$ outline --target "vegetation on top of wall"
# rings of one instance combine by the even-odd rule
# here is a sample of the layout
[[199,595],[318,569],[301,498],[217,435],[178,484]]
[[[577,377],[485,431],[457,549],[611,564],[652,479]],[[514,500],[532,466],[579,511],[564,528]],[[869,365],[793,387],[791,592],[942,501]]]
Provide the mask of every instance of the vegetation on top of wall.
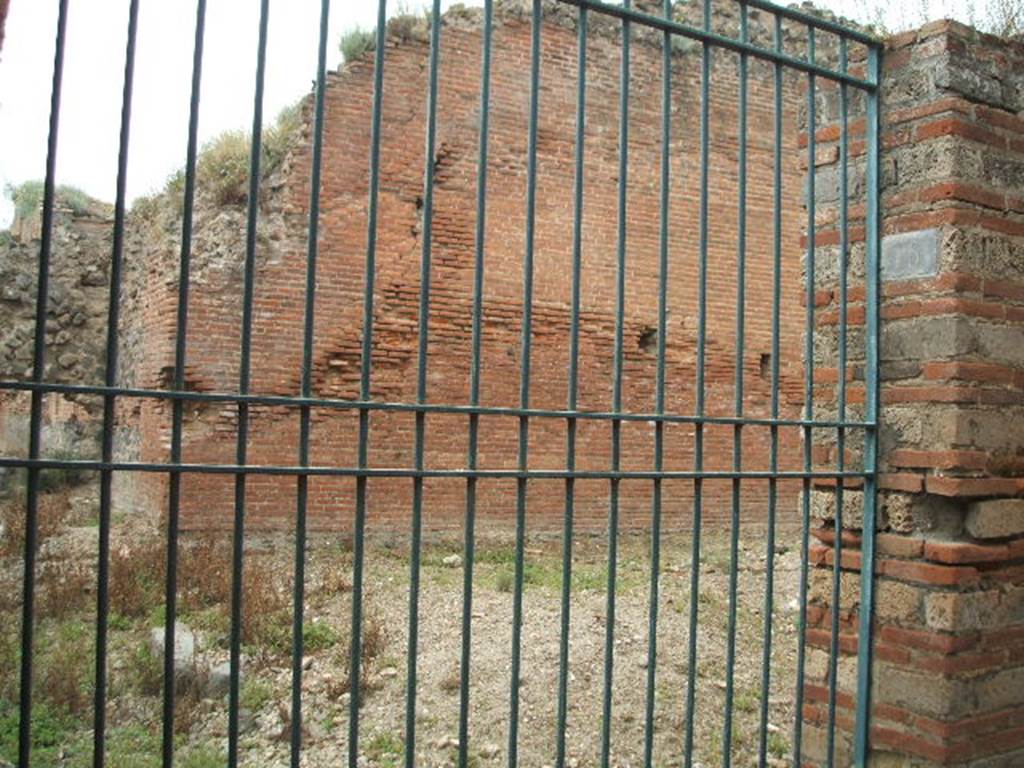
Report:
[[[989,0],[985,3],[974,0],[963,0],[956,8],[956,18],[971,25],[980,31],[1006,38],[1018,37],[1024,34],[1024,0]],[[937,8],[933,0],[920,0],[916,3],[906,3],[894,10],[890,1],[875,0],[865,5],[857,16],[868,21],[876,33],[883,36],[906,29],[912,29],[943,16],[944,8]]]
[[[40,180],[28,180],[19,185],[7,185],[5,191],[14,204],[16,215],[20,218],[27,218],[39,211],[42,205],[44,196],[44,182]],[[98,203],[81,189],[68,185],[61,185],[56,188],[56,206],[70,209],[75,215],[88,214]]]
[[358,26],[349,30],[342,35],[339,46],[345,63],[356,60],[366,53],[375,49],[376,45],[376,30],[368,30]]
[[[388,19],[386,30],[388,36],[403,42],[413,39],[426,40],[430,27],[432,14],[430,10],[412,11],[403,3],[399,3],[397,12]],[[343,33],[338,47],[345,63],[353,61],[370,52],[375,50],[377,30],[373,28],[368,30],[357,26]]]
[[[251,134],[240,130],[231,130],[223,133],[206,143],[197,159],[197,183],[199,187],[212,193],[218,204],[242,204],[247,201],[251,158]],[[265,178],[280,168],[288,152],[300,134],[302,125],[301,106],[298,102],[283,109],[272,124],[263,130],[261,145],[260,172],[261,178]],[[182,172],[171,181],[172,187],[184,179]]]
[[[198,190],[209,193],[218,205],[242,205],[247,201],[251,158],[251,133],[240,129],[223,132],[204,144],[198,154],[196,168],[196,185]],[[261,144],[260,179],[266,179],[281,167],[288,153],[300,137],[303,124],[302,115],[302,99],[279,111],[275,121],[263,129]],[[134,213],[146,216],[152,212],[157,199],[161,194],[180,199],[184,189],[185,177],[184,169],[179,169],[169,177],[162,192],[154,196],[140,197],[133,206]]]

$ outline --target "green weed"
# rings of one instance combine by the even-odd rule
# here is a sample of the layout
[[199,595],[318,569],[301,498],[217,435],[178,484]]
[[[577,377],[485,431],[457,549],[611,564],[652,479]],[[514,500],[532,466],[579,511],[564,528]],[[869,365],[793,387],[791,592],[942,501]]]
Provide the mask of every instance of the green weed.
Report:
[[339,45],[339,49],[342,54],[344,63],[351,62],[376,48],[376,30],[367,30],[357,26],[349,30],[342,35]]
[[378,731],[368,739],[365,749],[367,755],[372,763],[383,768],[397,768],[401,763],[401,759],[404,753],[404,743],[400,737],[393,733],[385,731]]

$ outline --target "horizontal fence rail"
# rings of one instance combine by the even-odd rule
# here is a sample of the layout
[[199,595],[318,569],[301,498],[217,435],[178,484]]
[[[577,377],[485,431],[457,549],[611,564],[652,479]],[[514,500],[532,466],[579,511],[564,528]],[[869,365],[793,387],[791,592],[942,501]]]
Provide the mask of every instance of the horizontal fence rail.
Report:
[[[125,0],[127,29],[102,383],[70,383],[48,379],[47,342],[58,165],[58,132],[70,0],[59,0],[30,376],[0,370],[0,395],[29,400],[25,455],[0,455],[0,467],[25,473],[17,719],[18,766],[41,764],[34,752],[41,501],[46,471],[95,472],[99,478],[91,736],[93,766],[111,765],[111,571],[118,475],[167,476],[160,522],[164,539],[159,740],[162,766],[184,765],[175,726],[183,703],[175,669],[182,567],[190,477],[231,475],[230,615],[227,632],[226,738],[216,757],[232,768],[248,760],[243,721],[243,671],[246,579],[258,477],[295,478],[284,518],[293,530],[286,700],[280,703],[290,766],[306,765],[311,718],[305,694],[312,497],[320,478],[352,478],[353,500],[338,511],[351,538],[349,646],[337,672],[345,678],[344,759],[350,765],[424,765],[422,657],[432,616],[422,614],[432,479],[465,482],[458,555],[458,648],[453,758],[461,768],[476,764],[474,652],[483,632],[476,613],[481,534],[492,518],[483,504],[483,480],[508,483],[513,536],[502,691],[504,757],[509,768],[536,760],[523,747],[537,716],[524,694],[531,561],[532,491],[543,480],[559,484],[557,618],[552,634],[550,758],[558,768],[570,765],[581,733],[594,742],[596,765],[617,765],[625,715],[642,723],[642,743],[629,745],[644,766],[699,763],[704,714],[715,706],[700,691],[710,612],[701,609],[715,483],[727,488],[725,583],[720,721],[712,750],[724,768],[733,765],[741,741],[750,741],[759,767],[779,758],[803,766],[811,535],[815,488],[828,487],[834,512],[824,729],[828,766],[841,763],[846,728],[856,766],[867,762],[870,713],[872,577],[878,437],[880,43],[870,34],[765,0],[706,0],[698,24],[671,2],[534,1],[518,18],[528,29],[516,58],[522,93],[510,105],[499,14],[504,3],[482,0],[472,169],[467,308],[468,388],[464,401],[445,401],[438,378],[452,375],[432,351],[431,323],[444,244],[435,236],[444,206],[439,155],[449,138],[445,97],[446,24],[440,0],[432,0],[423,40],[423,166],[415,170],[420,218],[407,397],[375,396],[383,262],[392,256],[384,236],[392,179],[386,139],[389,74],[397,49],[387,27],[395,9],[379,0],[372,38],[366,191],[357,378],[350,398],[322,394],[317,382],[318,313],[325,305],[325,177],[330,161],[329,0],[320,2],[316,70],[309,114],[304,256],[296,347],[301,349],[295,393],[262,392],[258,374],[261,197],[267,40],[286,3],[260,0],[242,252],[237,379],[222,392],[189,387],[195,280],[200,108],[206,45],[207,0],[195,2],[188,131],[174,287],[173,366],[165,388],[126,385],[122,337],[130,226],[126,187],[131,155],[130,138],[140,2]],[[408,585],[404,633],[400,755],[369,756],[362,709],[373,692],[365,667],[373,564],[371,487],[395,489],[409,490],[408,517],[392,525],[402,536]],[[542,189],[552,150],[544,100],[568,70],[574,110],[560,118],[567,185],[565,282],[564,407],[537,406],[538,381],[546,375],[537,352],[543,254],[551,247],[540,223],[550,202]],[[599,614],[599,716],[589,722],[573,713],[576,544],[581,537],[579,480],[608,483]],[[584,358],[590,211],[594,146],[604,139],[590,126],[602,109],[615,142],[614,193],[600,215],[614,220],[613,256],[599,276],[610,305],[608,406],[587,408],[584,390],[597,376]],[[642,688],[636,713],[620,710],[616,658],[623,641],[621,578],[628,565],[619,549],[630,494],[641,480],[649,491]],[[836,697],[840,658],[842,529],[854,487],[862,493],[863,533],[855,724],[844,726]],[[519,297],[515,400],[487,403],[488,292],[512,264]],[[44,405],[47,399],[97,398],[103,403],[99,451],[95,459],[47,456]],[[629,389],[637,375],[625,353],[631,283],[644,247],[653,252],[650,403],[637,408]],[[521,253],[509,255],[492,239],[488,223],[504,215],[494,164],[511,109],[523,114],[516,206],[523,211]],[[798,561],[795,648],[780,651],[777,573],[785,487],[792,485]],[[126,413],[144,402],[166,407],[166,460],[127,459],[117,440]],[[836,243],[819,241],[817,127],[834,119],[839,131]],[[686,484],[685,608],[665,611],[667,498]],[[191,457],[188,408],[213,405],[232,410],[231,460],[205,461]],[[743,702],[744,558],[763,561],[754,705]],[[294,458],[269,462],[252,448],[260,415],[275,408],[298,420]],[[407,415],[408,462],[376,463],[371,453],[372,423],[387,414]],[[674,286],[691,294],[692,382],[673,374]],[[465,461],[438,467],[430,451],[433,418],[465,419]],[[351,413],[352,458],[331,459],[314,450],[318,421]],[[572,14],[576,44],[554,74],[546,31],[549,13]],[[838,348],[833,399],[815,404],[822,383],[816,337],[833,332]],[[537,425],[564,425],[564,467],[546,466],[537,458]],[[636,187],[645,172],[657,181],[643,191],[657,201],[654,242],[639,243]],[[501,417],[511,422],[515,447],[500,465],[490,465],[485,424]],[[729,404],[716,410],[708,360],[724,348],[729,358]],[[827,327],[815,313],[823,270],[836,275],[837,320]],[[614,25],[617,73],[597,70],[593,37]],[[649,469],[632,466],[626,430],[647,427]],[[584,428],[606,427],[601,470],[589,466]],[[773,723],[771,691],[792,690],[792,723]],[[662,682],[666,665],[679,665],[686,682],[669,706]],[[684,120],[692,120],[696,149],[693,168],[682,163]],[[726,435],[726,467],[712,464],[708,448],[718,428]],[[758,515],[757,553],[745,549],[740,533],[752,514]],[[684,220],[676,208],[684,182],[695,202],[696,220]],[[854,277],[862,282],[863,322],[850,322]],[[759,66],[769,98],[755,110],[751,72]],[[645,47],[657,50],[653,81],[634,64]],[[797,154],[801,155],[805,212],[793,207]],[[637,116],[637,95],[654,89],[657,114]],[[763,509],[752,510],[744,492],[758,482],[767,489]],[[863,121],[862,167],[853,161],[853,119]],[[729,297],[715,294],[718,264],[732,270]],[[854,215],[863,216],[863,253],[854,266]],[[734,222],[715,219],[714,202],[734,199]],[[733,89],[736,107],[720,120],[715,99]],[[763,466],[753,466],[755,428],[766,434]],[[652,168],[638,170],[638,140],[651,143]],[[774,668],[782,651],[795,656],[793,680]],[[715,8],[733,11],[735,34],[721,31]],[[826,462],[812,455],[822,434],[836,445]],[[680,628],[685,645],[658,640],[667,623]],[[728,260],[720,254],[719,230],[734,227]],[[786,226],[800,218],[805,242],[795,247]],[[852,211],[851,191],[861,181],[866,211]],[[803,357],[796,375],[780,362],[790,349]],[[738,716],[749,707],[757,734],[743,733]],[[715,323],[729,323],[730,337],[714,349]],[[614,89],[618,103],[596,103],[596,87]],[[692,393],[692,409],[674,409],[672,395]],[[797,406],[783,398],[785,377],[795,380]],[[755,337],[768,341],[757,377]],[[715,154],[722,133],[734,140],[724,158]],[[769,43],[752,33],[754,12],[763,23]],[[678,75],[680,56],[694,66],[691,79]],[[678,243],[685,239],[696,263],[686,265]],[[673,730],[672,754],[664,754],[663,729]],[[769,390],[764,402],[751,404],[755,386]],[[670,461],[685,444],[687,469]],[[788,321],[795,295],[802,323]]]

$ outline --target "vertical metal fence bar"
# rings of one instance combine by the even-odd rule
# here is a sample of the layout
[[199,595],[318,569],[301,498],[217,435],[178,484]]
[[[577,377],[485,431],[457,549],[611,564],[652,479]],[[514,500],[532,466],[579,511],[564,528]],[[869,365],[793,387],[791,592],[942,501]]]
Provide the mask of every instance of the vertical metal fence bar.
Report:
[[[669,254],[669,225],[671,190],[670,164],[672,49],[672,35],[666,30],[662,36],[662,76],[659,238],[657,357],[655,387],[655,414],[664,414],[665,398],[665,365],[667,322],[667,289]],[[662,502],[662,480],[655,478],[652,490],[651,551],[648,620],[648,636],[643,766],[650,768],[653,764],[654,722],[656,695],[657,636],[659,612],[659,591]],[[654,426],[654,470],[659,473],[663,471],[664,423],[658,420]],[[672,1],[664,0],[663,13],[666,19],[672,18]]]
[[[709,168],[709,113],[711,62],[711,48],[705,40],[702,44],[700,134],[700,219],[698,281],[698,326],[695,367],[695,416],[702,419],[705,409],[705,357],[707,312],[706,307],[706,286],[709,228],[708,220]],[[697,474],[694,480],[693,517],[688,647],[684,768],[693,768],[694,726],[697,666],[700,569],[703,481],[700,474],[703,470],[704,423],[699,421],[695,424],[694,469]],[[704,5],[703,29],[706,33],[711,31],[712,0],[707,0]]]
[[[846,409],[848,275],[848,101],[847,85],[839,83],[840,100],[839,217],[839,319],[837,396],[838,400],[837,457],[837,472],[842,473],[845,469],[845,429]],[[835,525],[829,673],[828,710],[828,767],[834,764],[836,706],[838,683],[837,679],[839,644],[841,585],[841,568],[844,492],[845,479],[839,478],[836,483],[835,502]],[[839,51],[841,72],[847,72],[847,40],[841,37]]]
[[[734,414],[741,419],[744,411],[745,298],[746,221],[747,193],[747,149],[748,55],[739,53],[738,112],[738,180],[737,223],[737,269]],[[738,566],[741,517],[741,480],[737,477],[732,482],[729,591],[729,602],[727,636],[725,711],[723,729],[722,763],[724,768],[732,765],[733,724],[738,587]],[[737,423],[733,430],[733,470],[739,472],[742,466],[742,423]],[[747,5],[740,3],[740,40],[745,43],[749,37]]]
[[[310,196],[305,283],[301,396],[311,398],[315,325],[315,296],[319,230],[320,200],[326,71],[326,55],[330,0],[322,0],[320,18],[310,184]],[[308,491],[308,475],[298,475],[297,480],[295,552],[293,593],[291,723],[290,742],[290,768],[299,768],[302,745],[302,681],[304,646],[304,610]],[[300,409],[299,466],[308,466],[310,461],[310,407],[304,404]]]
[[[379,0],[375,43],[373,101],[371,120],[370,174],[368,200],[366,257],[364,269],[363,326],[360,368],[360,400],[366,403],[371,397],[374,301],[380,177],[380,154],[386,32],[386,0]],[[350,768],[355,768],[358,762],[359,728],[359,711],[362,695],[362,638],[367,480],[366,475],[356,477],[355,517],[353,529],[353,589],[349,659],[349,738],[348,761]],[[369,411],[360,407],[357,461],[360,470],[368,464],[369,423]]]
[[[774,214],[773,233],[773,270],[771,352],[771,419],[779,419],[780,397],[780,349],[781,335],[780,324],[782,281],[782,192],[783,74],[782,64],[776,63],[774,69],[774,149],[773,210]],[[767,760],[767,742],[773,632],[776,515],[777,510],[779,430],[778,424],[773,421],[770,428],[769,467],[770,473],[767,518],[766,563],[766,576],[764,610],[764,626],[759,741],[759,765],[764,768]],[[783,28],[781,15],[775,17],[774,50],[781,55],[783,48]]]
[[[839,97],[838,303],[836,415],[827,425],[837,430],[828,665],[826,765],[835,765],[847,428],[865,426],[862,566],[854,763],[867,761],[870,722],[874,542],[877,510],[880,214],[880,47],[867,43],[867,82],[849,78],[849,38],[837,29],[839,70],[815,72],[815,22],[807,23],[807,249],[805,254],[804,422],[781,420],[803,429],[799,634],[797,640],[793,763],[799,766],[802,744],[814,432],[817,76],[835,79]],[[296,475],[295,535],[289,729],[291,768],[300,768],[303,738],[302,675],[309,476],[322,470],[311,463],[316,288],[330,0],[321,0],[307,248],[298,467],[248,467],[261,155],[270,0],[261,0],[251,141],[241,318],[235,467],[203,468],[234,473],[227,765],[238,766],[247,474],[272,470]],[[580,355],[588,0],[579,0],[571,303],[567,412],[532,411],[530,408],[543,0],[532,0],[516,481],[516,530],[510,668],[508,768],[518,768],[530,421],[535,412],[567,419],[555,766],[565,768]],[[783,15],[774,13],[773,51],[749,49],[749,10],[740,0],[734,419],[710,419],[733,426],[725,699],[721,767],[732,768],[738,631],[745,427],[749,56],[774,56],[771,374],[766,570],[759,703],[758,766],[767,766],[778,505],[783,246],[783,69],[794,60],[784,54]],[[95,687],[93,693],[93,768],[106,764],[113,475],[118,387],[120,295],[122,293],[129,147],[139,0],[129,0],[105,352],[96,595]],[[57,142],[69,0],[59,0],[37,284],[26,494],[19,703],[19,765],[29,766],[32,755],[32,676],[49,277],[56,203]],[[609,16],[621,22],[616,258],[600,765],[611,768],[629,223],[629,150],[632,24],[663,23],[633,13],[631,0]],[[197,1],[177,295],[169,473],[162,698],[162,766],[173,768],[175,733],[175,647],[186,352],[206,0]],[[431,0],[413,463],[404,766],[416,766],[417,666],[426,466],[427,405],[442,0]],[[468,768],[494,0],[484,0],[464,528],[459,682],[459,768]],[[729,473],[705,471],[708,276],[711,249],[711,73],[718,38],[701,40],[693,504],[683,765],[694,766],[704,482]],[[370,413],[387,1],[378,0],[359,402],[358,470],[337,468],[356,477],[351,635],[349,648],[349,768],[358,768]],[[644,700],[644,767],[654,765],[670,260],[673,33],[663,28],[658,292],[657,362],[654,394],[648,641]],[[865,90],[866,104],[865,413],[863,423],[848,424],[850,85]],[[713,0],[704,0],[702,31],[711,33]],[[673,2],[663,0],[664,19],[672,20]]]
[[[179,261],[177,308],[175,339],[174,391],[181,392],[185,387],[185,369],[187,346],[188,303],[198,145],[198,128],[206,10],[206,0],[198,0],[197,4],[185,173],[181,251]],[[165,622],[164,649],[174,649],[177,606],[177,574],[181,473],[172,470],[169,477],[166,574],[165,579]],[[163,668],[162,737],[162,768],[172,768],[174,753],[174,714],[175,708],[174,653],[164,653]],[[182,452],[184,401],[175,398],[172,407],[172,425],[170,460],[172,466],[180,463]]]
[[[618,218],[615,317],[613,357],[612,412],[618,414],[622,409],[623,339],[625,292],[625,274],[628,224],[627,220],[629,137],[630,22],[623,19],[620,59],[620,106],[618,188]],[[617,478],[611,478],[609,495],[607,577],[605,632],[603,709],[601,737],[601,765],[606,768],[610,765],[614,666],[614,640],[616,613],[617,549],[620,483]],[[621,455],[621,420],[613,419],[611,423],[611,471],[620,471]],[[623,0],[623,6],[628,10],[631,6],[631,0]]]
[[[481,83],[475,238],[475,252],[471,344],[470,405],[478,406],[480,398],[482,325],[486,232],[487,181],[489,139],[491,48],[492,44],[493,0],[485,0],[481,58]],[[475,529],[477,478],[472,476],[467,479],[464,531],[464,554],[462,632],[460,667],[459,768],[469,768],[469,722],[471,654],[473,570],[475,551]],[[479,414],[473,413],[469,417],[468,469],[476,470],[478,461]]]
[[[586,72],[588,15],[586,7],[579,7],[577,19],[577,93],[574,156],[574,174],[571,307],[567,393],[567,409],[571,412],[577,409],[579,352],[579,321],[581,284],[586,98]],[[556,727],[556,768],[565,768],[568,695],[573,526],[575,493],[575,479],[571,476],[566,478],[563,532],[558,688]],[[575,470],[577,419],[569,417],[567,421],[566,454],[566,468],[570,473]]]
[[[520,409],[529,409],[531,361],[534,239],[535,232],[537,141],[539,110],[539,84],[540,80],[542,1],[532,0],[530,85],[527,157],[527,176],[524,261],[523,266],[523,310],[521,334]],[[526,476],[520,475],[517,480],[515,562],[512,631],[510,698],[510,718],[508,744],[508,768],[515,768],[518,761],[518,735],[520,696],[521,638],[522,629],[527,485]],[[518,451],[517,466],[520,473],[525,473],[528,467],[529,417],[524,414],[519,417]]]
[[[129,5],[119,144],[118,164],[107,320],[106,360],[104,382],[109,389],[117,386],[118,334],[126,206],[126,187],[138,11],[138,0],[131,0]],[[109,607],[109,566],[112,487],[112,470],[103,470],[100,475],[97,587],[97,608],[93,741],[93,764],[95,768],[103,768],[105,757],[107,672],[107,639]],[[113,460],[113,439],[116,411],[115,395],[104,395],[101,446],[101,459],[107,464]]]
[[[805,283],[804,393],[805,401],[805,418],[809,423],[813,418],[815,293],[816,203],[816,78],[813,73],[808,75],[807,106],[807,134],[808,138],[807,159],[808,166],[807,185],[807,217]],[[799,619],[797,645],[794,736],[793,745],[793,765],[799,767],[802,749],[803,721],[804,679],[806,661],[806,632],[808,585],[808,565],[811,480],[806,476],[802,483],[801,512],[801,551],[799,586]],[[809,425],[803,428],[803,456],[804,472],[810,474],[812,467],[813,430]],[[815,61],[815,28],[809,25],[807,59],[812,65]]]
[[[251,357],[257,230],[259,206],[260,164],[262,145],[263,96],[266,65],[266,53],[269,11],[269,0],[261,0],[255,91],[251,143],[244,271],[239,380],[239,394],[248,394],[251,381]],[[230,654],[229,708],[228,719],[228,756],[229,768],[235,768],[238,763],[239,717],[241,669],[241,643],[244,584],[243,576],[245,507],[246,499],[246,473],[240,473],[235,475],[235,500],[233,530]],[[238,420],[236,462],[237,466],[245,466],[247,462],[249,419],[249,404],[241,401],[238,405]]]
[[872,657],[872,636],[874,597],[875,522],[877,499],[879,392],[879,363],[880,249],[881,227],[879,201],[880,189],[879,157],[881,144],[880,105],[881,49],[873,45],[868,50],[868,77],[875,85],[875,89],[867,93],[866,135],[867,143],[865,238],[866,252],[865,275],[866,330],[865,351],[865,420],[870,424],[865,433],[864,458],[865,479],[864,494],[858,653],[858,665],[854,757],[855,765],[867,765],[871,704]]
[[[427,399],[427,375],[433,218],[434,175],[437,122],[440,34],[441,23],[440,0],[434,0],[430,20],[430,42],[424,183],[423,228],[419,304],[417,372],[417,404],[424,404]],[[415,764],[417,666],[419,618],[419,601],[422,531],[423,475],[417,475],[413,482],[413,496],[409,602],[409,627],[407,661],[407,682],[405,723],[406,729],[405,762],[406,768],[412,768]],[[421,410],[415,413],[414,467],[418,472],[424,469],[425,412]],[[353,707],[353,717],[358,717],[358,702]]]
[[[49,271],[51,258],[58,134],[68,10],[68,0],[61,0],[59,5],[53,70],[43,204],[41,241],[38,268],[32,376],[33,382],[39,384],[45,380],[46,322],[48,311]],[[30,466],[27,470],[27,482],[21,639],[19,706],[19,765],[28,768],[31,760],[32,670],[34,633],[35,561],[37,552],[39,479],[41,469]],[[29,460],[37,460],[41,456],[43,391],[36,389],[31,393],[29,439]]]

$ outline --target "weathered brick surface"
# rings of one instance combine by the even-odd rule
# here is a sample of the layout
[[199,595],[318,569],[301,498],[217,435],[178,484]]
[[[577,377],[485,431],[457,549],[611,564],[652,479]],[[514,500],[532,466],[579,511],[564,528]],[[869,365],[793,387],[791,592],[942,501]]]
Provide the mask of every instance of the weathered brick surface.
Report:
[[[427,376],[427,401],[465,406],[469,399],[481,36],[478,16],[450,16],[442,30]],[[390,39],[385,56],[380,206],[374,294],[371,397],[377,401],[414,402],[416,394],[428,46],[423,39]],[[369,54],[331,75],[328,83],[313,375],[314,395],[352,400],[359,395],[373,62]],[[520,401],[528,97],[529,19],[503,10],[495,26],[484,283],[481,401],[485,406],[515,407]],[[576,31],[559,16],[545,17],[542,48],[530,407],[561,410],[566,407],[572,244],[573,139],[576,92]],[[610,409],[614,355],[620,30],[617,23],[590,39],[583,228],[579,408]],[[656,40],[638,35],[632,59],[626,263],[623,407],[633,413],[650,413],[654,407],[658,294],[661,53]],[[699,88],[699,56],[679,54],[673,70],[672,169],[666,411],[691,414],[695,407],[699,217],[699,110],[690,107]],[[252,392],[294,395],[300,386],[309,136],[271,191],[267,206],[282,224],[284,235],[259,246],[256,282]],[[708,414],[733,415],[736,310],[737,86],[735,55],[716,54],[711,120],[706,383]],[[772,232],[773,70],[751,64],[745,379],[745,410],[751,417],[770,415],[772,324]],[[210,255],[202,231],[196,258],[207,267],[192,288],[186,378],[196,391],[237,390],[241,283],[237,263]],[[236,410],[226,405],[190,408],[185,430],[186,462],[234,463]],[[296,409],[253,407],[250,412],[250,463],[296,465],[300,418]],[[136,369],[153,386],[173,366],[174,285],[155,273],[142,311],[156,340]],[[314,407],[310,461],[317,465],[355,467],[358,426],[356,411]],[[780,328],[782,339],[800,339],[804,321],[799,216],[782,216]],[[231,525],[232,480],[221,475],[189,475],[183,480],[184,525]],[[374,410],[370,416],[370,467],[409,468],[413,465],[413,415]],[[803,183],[796,137],[805,78],[790,73],[783,94],[783,206],[799,210]],[[451,471],[467,466],[467,416],[432,412],[426,418],[426,467]],[[278,477],[252,477],[246,519],[255,527],[292,525],[296,481]],[[352,519],[355,480],[317,477],[310,481],[310,520],[314,527],[346,527]],[[370,523],[405,527],[412,504],[412,480],[373,478],[368,481]],[[480,418],[480,468],[515,469],[519,424],[514,416]],[[529,468],[564,468],[566,420],[536,417],[530,423]],[[425,482],[426,526],[459,525],[466,481],[434,478]],[[611,423],[581,419],[577,434],[577,469],[608,469],[611,461]],[[780,350],[781,414],[796,418],[803,403],[801,344],[785,343]],[[509,524],[515,512],[515,480],[481,480],[477,493],[482,517],[490,524]],[[531,527],[560,527],[565,483],[553,479],[530,484]],[[645,470],[653,465],[653,427],[645,420],[622,425],[622,469]],[[139,417],[144,434],[160,436],[143,444],[144,460],[166,460],[170,407],[146,402]],[[582,526],[601,526],[607,514],[608,483],[576,483],[577,519]],[[666,427],[666,469],[692,470],[694,437],[691,424]],[[704,470],[732,468],[732,427],[706,427]],[[624,482],[623,524],[649,520],[651,482]],[[692,510],[692,482],[666,486],[666,525],[688,525]],[[771,432],[753,427],[744,430],[744,468],[767,468]],[[799,428],[779,431],[781,467],[794,470],[802,467]],[[754,520],[764,520],[768,483],[746,482],[742,497]],[[730,482],[705,483],[708,518],[727,508]],[[795,515],[798,484],[780,483],[780,515]],[[157,500],[164,492],[155,477],[146,483]]]

